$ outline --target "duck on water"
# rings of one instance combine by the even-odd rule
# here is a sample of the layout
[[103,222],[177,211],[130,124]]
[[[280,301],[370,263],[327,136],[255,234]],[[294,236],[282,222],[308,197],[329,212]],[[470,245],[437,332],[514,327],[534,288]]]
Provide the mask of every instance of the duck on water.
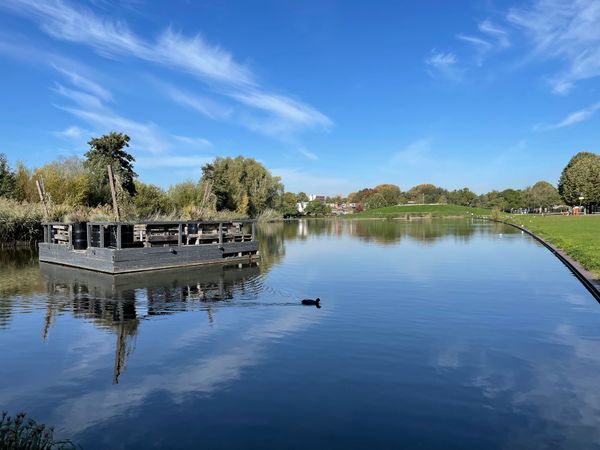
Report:
[[304,305],[311,305],[315,306],[320,307],[320,298],[315,298],[317,299],[304,299],[300,302]]

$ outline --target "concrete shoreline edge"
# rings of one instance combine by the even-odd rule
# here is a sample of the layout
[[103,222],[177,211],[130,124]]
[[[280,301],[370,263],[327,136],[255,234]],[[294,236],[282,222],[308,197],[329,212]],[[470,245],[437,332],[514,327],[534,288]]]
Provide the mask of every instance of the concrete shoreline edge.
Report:
[[586,269],[578,262],[568,255],[567,255],[565,251],[548,242],[536,234],[526,228],[507,221],[490,219],[490,220],[510,226],[520,230],[533,238],[544,246],[568,268],[600,304],[600,280],[597,279],[594,274]]

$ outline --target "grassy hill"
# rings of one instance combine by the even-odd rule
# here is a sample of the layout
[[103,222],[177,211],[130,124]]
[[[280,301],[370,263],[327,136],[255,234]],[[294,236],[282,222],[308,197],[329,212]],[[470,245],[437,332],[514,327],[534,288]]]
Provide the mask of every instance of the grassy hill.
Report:
[[433,204],[429,205],[416,205],[400,205],[381,208],[368,210],[348,216],[350,218],[386,218],[403,217],[408,215],[415,216],[428,216],[441,217],[475,215],[490,215],[492,210],[480,208],[474,208],[456,205]]

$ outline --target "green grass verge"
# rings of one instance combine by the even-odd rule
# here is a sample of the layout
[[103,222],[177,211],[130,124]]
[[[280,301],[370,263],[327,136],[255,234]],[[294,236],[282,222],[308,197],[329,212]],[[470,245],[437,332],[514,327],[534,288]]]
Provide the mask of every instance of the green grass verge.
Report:
[[507,220],[514,224],[523,226],[537,235],[561,249],[600,279],[600,215],[574,216],[549,216],[527,215],[507,216]]
[[456,205],[400,205],[368,210],[346,216],[349,218],[358,218],[362,217],[369,218],[387,218],[402,217],[410,215],[425,216],[434,216],[438,217],[451,216],[475,215],[486,216],[490,214],[492,210],[480,208],[474,208]]

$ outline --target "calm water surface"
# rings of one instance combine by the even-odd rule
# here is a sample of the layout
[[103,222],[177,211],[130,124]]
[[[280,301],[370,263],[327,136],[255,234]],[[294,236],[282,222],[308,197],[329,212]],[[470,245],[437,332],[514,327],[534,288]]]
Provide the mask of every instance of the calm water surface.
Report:
[[[113,277],[38,263],[33,252],[0,252],[0,408],[14,413],[22,410],[88,449],[153,448],[266,449],[481,448],[485,449],[600,448],[600,306],[558,260],[529,237],[502,225],[462,221],[312,221],[264,226],[260,231],[262,259],[260,265],[202,268]],[[300,298],[320,296],[323,308],[299,306]]]

